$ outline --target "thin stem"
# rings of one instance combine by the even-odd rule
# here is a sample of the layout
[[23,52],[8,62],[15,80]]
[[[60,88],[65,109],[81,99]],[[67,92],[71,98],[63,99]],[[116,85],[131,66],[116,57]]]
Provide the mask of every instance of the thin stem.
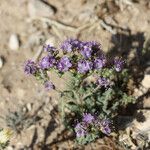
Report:
[[83,96],[82,100],[83,100],[90,96],[96,92],[100,89],[100,88],[99,84],[92,92],[87,94]]

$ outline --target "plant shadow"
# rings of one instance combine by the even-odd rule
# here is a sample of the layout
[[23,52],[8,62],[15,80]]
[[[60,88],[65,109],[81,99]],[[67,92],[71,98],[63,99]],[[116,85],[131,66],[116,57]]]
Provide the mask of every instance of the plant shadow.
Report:
[[[132,84],[129,88],[132,92],[131,94],[133,94],[135,88],[139,89],[142,85],[141,86],[141,82],[144,78],[144,74],[149,74],[148,69],[149,71],[150,61],[149,63],[150,53],[150,37],[149,39],[144,37],[144,33],[143,32],[139,32],[135,34],[132,34],[130,29],[126,30],[121,29],[121,32],[114,35],[112,35],[111,41],[113,44],[113,46],[107,54],[109,57],[116,56],[122,57],[122,58],[126,60],[126,65],[129,70],[129,72],[131,76]],[[120,115],[116,117],[115,122],[119,129],[125,128],[131,123],[133,119],[135,119],[140,122],[144,122],[145,120],[144,116],[141,110],[136,116],[136,119],[134,115],[135,114],[137,109],[139,109],[139,102],[140,104],[140,108],[143,108],[143,102],[144,98],[148,98],[150,94],[149,90],[142,92],[142,95],[137,98],[136,99],[136,103],[134,104],[129,104],[125,110],[120,109],[118,114]],[[119,124],[121,123],[122,125]]]

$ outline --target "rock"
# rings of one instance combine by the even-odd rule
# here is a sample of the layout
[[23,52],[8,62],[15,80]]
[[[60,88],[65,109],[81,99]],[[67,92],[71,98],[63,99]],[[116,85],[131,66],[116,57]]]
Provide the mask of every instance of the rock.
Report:
[[28,111],[31,111],[32,109],[32,104],[31,103],[27,103],[26,108],[27,106]]
[[12,50],[18,50],[19,48],[19,39],[17,34],[13,34],[10,36],[9,43],[9,48]]
[[50,38],[46,40],[45,44],[47,45],[56,46],[56,38],[53,36],[50,37]]
[[[141,131],[147,131],[145,130],[150,129],[150,116],[149,118],[150,114],[150,111],[146,110],[137,110],[136,114],[135,115],[136,119],[133,121],[133,125],[138,129]],[[149,131],[150,133],[150,130]]]
[[40,0],[30,0],[28,4],[28,11],[29,15],[31,18],[40,17],[49,17],[54,15],[55,13],[55,8],[45,2],[44,2]]
[[0,57],[0,70],[3,66],[4,62],[2,57]]
[[7,150],[13,150],[15,149],[11,146],[9,146],[8,145]]
[[136,114],[135,115],[136,119],[133,120],[132,127],[132,135],[133,139],[136,139],[137,141],[137,143],[143,142],[147,140],[150,141],[150,116],[149,118],[150,114],[150,111],[148,110],[138,110]]
[[142,81],[142,85],[146,88],[150,88],[150,75],[146,74],[144,77],[144,79]]

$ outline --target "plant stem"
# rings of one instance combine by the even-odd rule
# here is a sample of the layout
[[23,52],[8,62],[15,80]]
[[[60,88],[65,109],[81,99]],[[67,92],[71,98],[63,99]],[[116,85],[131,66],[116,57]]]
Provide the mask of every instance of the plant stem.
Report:
[[100,89],[100,86],[97,86],[92,92],[87,94],[83,96],[82,100],[83,100],[90,96],[96,92]]

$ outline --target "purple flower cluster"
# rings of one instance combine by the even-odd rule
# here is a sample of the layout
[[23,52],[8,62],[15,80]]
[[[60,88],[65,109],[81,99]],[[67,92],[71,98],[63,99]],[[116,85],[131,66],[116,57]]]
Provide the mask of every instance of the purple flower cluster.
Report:
[[106,64],[106,59],[103,55],[101,58],[96,58],[94,61],[94,68],[97,69],[102,69]]
[[39,64],[40,68],[44,70],[44,69],[48,69],[52,67],[53,67],[56,62],[55,58],[52,56],[48,55],[44,57],[40,60]]
[[114,61],[114,67],[117,72],[120,72],[123,68],[123,66],[125,62],[120,58],[116,58]]
[[[98,71],[104,68],[108,68],[107,64],[106,66],[107,60],[105,56],[102,51],[101,46],[100,44],[94,41],[90,41],[86,42],[75,39],[68,39],[62,43],[61,48],[62,52],[58,51],[58,49],[54,47],[55,46],[49,44],[44,46],[44,51],[48,52],[48,54],[42,58],[39,62],[35,63],[34,61],[30,60],[26,61],[24,67],[24,72],[27,74],[31,74],[39,77],[37,78],[39,79],[43,79],[43,76],[40,77],[40,72],[45,72],[49,69],[53,68],[58,70],[59,72],[63,73],[70,70],[76,73],[83,74],[88,74],[89,72],[92,73],[92,71],[98,73]],[[123,68],[124,62],[122,59],[118,58],[117,57],[114,61],[114,67],[116,71],[116,72],[120,72]],[[98,78],[98,84],[106,88],[106,87],[110,86],[110,80],[103,77]]]
[[57,65],[58,70],[62,72],[68,71],[70,67],[71,69],[72,65],[72,64],[70,60],[67,56],[65,56],[61,58]]
[[91,62],[87,60],[80,60],[78,63],[78,67],[77,68],[79,73],[85,73],[91,70],[93,65],[92,62]]
[[83,116],[82,121],[77,123],[75,127],[76,137],[84,137],[90,133],[91,132],[93,131],[90,129],[95,129],[99,130],[99,128],[101,132],[108,135],[111,133],[110,122],[108,119],[104,119],[102,120],[95,116],[93,116],[93,115],[89,113],[87,113],[83,114]]
[[94,41],[89,41],[91,42],[81,42],[80,46],[81,48],[80,52],[82,56],[86,59],[88,59],[95,55],[96,53],[97,55],[98,50],[100,53],[101,49],[101,45],[98,43]]
[[74,52],[73,55],[67,56],[68,55],[64,55],[60,58],[57,54],[59,54],[59,51],[56,52],[57,49],[53,46],[49,44],[44,46],[44,51],[48,52],[48,55],[43,57],[37,64],[38,67],[36,67],[35,62],[33,65],[33,62],[27,62],[29,63],[25,65],[28,70],[31,69],[30,71],[26,71],[24,72],[28,72],[28,74],[32,74],[35,72],[35,68],[40,68],[39,69],[45,70],[49,69],[53,67],[56,69],[56,68],[61,72],[65,72],[69,70],[69,69],[73,67],[73,69],[82,74],[88,73],[90,70],[95,69],[100,69],[104,67],[106,63],[106,58],[102,55],[100,56],[98,52],[101,50],[101,45],[98,43],[94,41],[85,42],[77,40],[78,39],[69,39],[65,41],[64,41],[61,46],[62,51],[67,52]]
[[92,54],[92,50],[91,47],[84,46],[82,50],[80,52],[83,56],[85,58],[90,58]]
[[32,75],[36,73],[37,69],[36,63],[32,60],[29,60],[25,62],[24,67],[24,72],[29,75],[32,74]]
[[88,124],[92,123],[95,119],[94,116],[89,113],[84,113],[83,116],[83,120],[82,118],[83,122],[84,122]]

